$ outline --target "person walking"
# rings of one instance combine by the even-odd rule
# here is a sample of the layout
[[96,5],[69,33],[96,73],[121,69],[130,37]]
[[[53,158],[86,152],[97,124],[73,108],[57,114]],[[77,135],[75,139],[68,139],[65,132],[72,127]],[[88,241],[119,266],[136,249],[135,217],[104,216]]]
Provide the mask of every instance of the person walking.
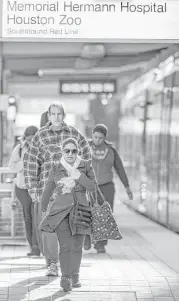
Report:
[[20,202],[22,206],[26,232],[27,239],[30,247],[30,252],[26,254],[29,256],[40,256],[40,247],[39,249],[37,238],[36,231],[34,223],[34,204],[32,199],[28,192],[25,182],[24,176],[23,161],[24,154],[27,152],[29,145],[30,142],[38,130],[38,128],[34,126],[30,126],[25,129],[23,137],[20,144],[17,145],[14,149],[11,156],[9,163],[9,168],[18,174],[15,180],[15,194],[17,198]]
[[[31,142],[30,147],[24,157],[24,168],[25,182],[31,198],[35,201],[35,205],[37,208],[36,214],[38,219],[37,224],[39,225],[41,218],[41,199],[44,188],[47,180],[48,180],[49,172],[52,166],[52,164],[59,161],[61,157],[61,146],[63,142],[66,138],[71,137],[76,139],[78,143],[81,157],[86,160],[91,159],[91,153],[89,145],[87,141],[83,135],[74,127],[68,125],[64,122],[65,114],[63,106],[60,104],[51,104],[48,110],[48,114],[49,122],[43,127],[38,131]],[[54,252],[55,258],[49,260],[49,254],[51,254],[52,248],[52,244],[51,240],[54,235],[53,233],[47,233],[44,238],[47,240],[43,240],[43,251],[46,261],[48,270],[47,271],[47,275],[58,276],[58,251]],[[54,200],[52,195],[51,202]]]
[[[104,124],[96,124],[92,132],[92,138],[89,142],[91,148],[92,156],[92,165],[94,169],[98,184],[99,187],[106,201],[108,201],[113,211],[114,205],[115,188],[113,180],[113,173],[112,169],[115,168],[118,176],[123,184],[130,199],[132,199],[133,195],[131,190],[129,186],[129,182],[126,174],[121,160],[116,150],[111,143],[106,140],[108,129]],[[107,245],[107,240],[97,242],[94,246],[98,253],[105,253],[105,245]],[[84,246],[85,249],[88,250],[91,248],[91,243],[90,236],[86,236]],[[99,195],[99,203],[103,202],[102,201]]]
[[[45,257],[47,266],[47,275],[49,275],[56,276],[58,273],[57,264],[58,266],[58,261],[59,247],[58,240],[57,236],[55,232],[50,234],[47,232],[39,232],[39,240],[41,240],[43,248],[43,253]],[[48,111],[46,111],[42,113],[40,121],[40,128],[46,126],[49,121],[49,116]],[[37,229],[41,219],[42,215],[41,210],[41,205],[40,203],[36,203],[36,209],[37,209],[36,213],[37,213],[36,217],[37,217],[36,221]],[[53,248],[50,247],[54,246],[53,247]],[[51,266],[50,264],[51,262]]]
[[[78,144],[76,140],[72,138],[68,138],[62,142],[62,157],[59,162],[54,165],[51,170],[42,197],[42,210],[44,218],[40,226],[42,230],[46,228],[56,232],[59,241],[60,249],[59,259],[61,271],[61,280],[60,284],[64,291],[69,291],[73,287],[80,287],[79,274],[82,255],[82,249],[85,234],[91,234],[91,223],[86,226],[80,226],[75,224],[74,215],[74,208],[77,203],[87,207],[89,206],[89,201],[87,198],[86,192],[94,192],[96,188],[96,184],[95,175],[90,161],[83,161],[78,155]],[[48,208],[50,198],[57,187],[54,203]]]

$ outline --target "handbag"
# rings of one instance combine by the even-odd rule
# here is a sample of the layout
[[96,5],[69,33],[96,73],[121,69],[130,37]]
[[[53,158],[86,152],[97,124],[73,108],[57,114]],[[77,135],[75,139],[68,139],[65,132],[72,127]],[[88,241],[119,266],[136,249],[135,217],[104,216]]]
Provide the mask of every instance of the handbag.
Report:
[[91,225],[91,206],[88,206],[80,204],[79,203],[77,200],[75,192],[73,190],[74,201],[75,199],[75,204],[73,208],[72,219],[72,221],[75,226],[84,227],[90,227]]
[[[95,192],[95,199],[92,193],[90,193],[90,195],[92,199],[93,200],[91,209],[92,221],[92,237],[91,235],[92,243],[94,244],[99,241],[107,240],[109,239],[116,240],[120,240],[122,239],[122,235],[119,230],[118,226],[113,215],[110,205],[104,198],[104,196],[98,186]],[[98,202],[97,193],[99,193],[101,198],[103,202],[101,205]]]

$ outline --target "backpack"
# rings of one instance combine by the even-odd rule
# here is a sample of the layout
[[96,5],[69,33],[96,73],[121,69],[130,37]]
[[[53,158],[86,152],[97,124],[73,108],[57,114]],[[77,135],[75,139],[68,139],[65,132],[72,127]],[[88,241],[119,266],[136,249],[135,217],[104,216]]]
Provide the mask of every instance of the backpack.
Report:
[[46,111],[41,115],[40,126],[41,127],[43,127],[47,124],[48,120],[48,111]]
[[20,144],[19,152],[19,156],[21,159],[22,151],[22,146]]

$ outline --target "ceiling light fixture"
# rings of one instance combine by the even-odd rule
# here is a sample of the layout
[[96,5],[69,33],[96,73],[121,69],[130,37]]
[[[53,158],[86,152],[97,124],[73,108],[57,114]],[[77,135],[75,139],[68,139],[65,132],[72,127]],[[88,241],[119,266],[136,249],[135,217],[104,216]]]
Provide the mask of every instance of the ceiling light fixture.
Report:
[[105,55],[105,48],[103,44],[84,44],[82,47],[80,54],[81,59],[82,58],[89,59],[94,59],[103,58]]

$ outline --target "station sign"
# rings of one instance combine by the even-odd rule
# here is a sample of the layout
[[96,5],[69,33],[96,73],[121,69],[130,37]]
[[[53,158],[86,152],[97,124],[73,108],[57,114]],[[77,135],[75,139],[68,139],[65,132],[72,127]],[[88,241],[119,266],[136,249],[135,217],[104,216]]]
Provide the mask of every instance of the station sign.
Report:
[[80,0],[0,0],[0,36],[4,38],[19,38],[34,39],[38,38],[49,39],[104,39],[125,39],[124,43],[130,43],[125,40],[152,40],[161,40],[165,39],[170,40],[178,39],[179,17],[179,0],[157,0],[153,1],[145,0],[125,0],[121,1],[101,0],[87,0],[89,1]]
[[83,93],[87,94],[92,93],[115,93],[116,91],[116,80],[91,80],[93,81],[85,80],[73,80],[63,81],[64,80],[60,81],[60,93],[65,94],[79,94]]

